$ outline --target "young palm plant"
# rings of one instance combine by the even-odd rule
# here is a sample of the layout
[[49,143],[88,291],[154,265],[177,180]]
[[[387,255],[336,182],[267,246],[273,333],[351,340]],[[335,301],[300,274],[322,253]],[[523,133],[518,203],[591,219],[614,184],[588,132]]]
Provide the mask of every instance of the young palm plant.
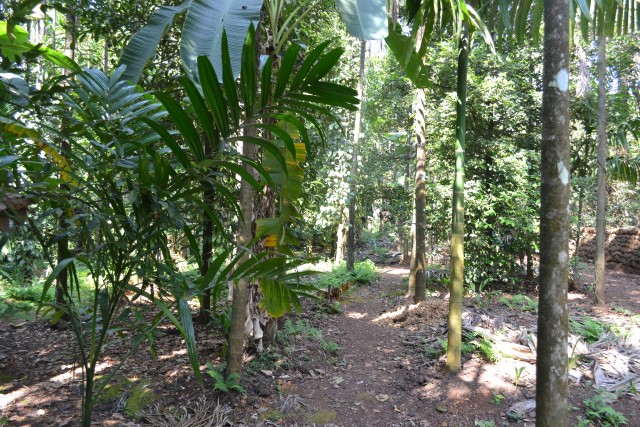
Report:
[[[241,61],[240,80],[235,79],[225,33],[221,43],[222,75],[220,79],[208,57],[199,57],[197,61],[197,78],[192,80],[185,77],[181,80],[189,99],[189,109],[192,114],[176,100],[162,94],[158,95],[180,135],[180,140],[158,124],[145,120],[162,138],[184,170],[196,168],[224,168],[236,172],[250,188],[260,190],[263,184],[278,185],[281,197],[279,217],[260,221],[257,225],[259,237],[265,237],[263,245],[275,248],[274,253],[252,255],[253,235],[245,235],[234,261],[237,267],[231,278],[235,282],[232,323],[230,332],[228,374],[239,374],[244,343],[245,329],[252,330],[252,320],[245,318],[249,281],[259,282],[265,296],[260,306],[272,315],[279,316],[293,307],[299,307],[298,294],[308,294],[309,289],[287,271],[303,262],[290,258],[286,245],[295,241],[287,232],[287,224],[297,215],[291,202],[301,194],[303,173],[299,163],[304,159],[305,147],[311,142],[308,126],[313,126],[322,134],[316,118],[319,114],[333,117],[329,106],[356,109],[357,100],[355,91],[323,80],[336,64],[343,52],[339,49],[328,50],[328,41],[312,51],[301,60],[301,45],[292,45],[284,52],[276,73],[270,57],[258,73],[255,51],[255,31],[251,25],[245,40]],[[219,150],[232,150],[239,143],[260,147],[265,152],[262,164],[247,156],[237,158],[242,164],[225,161],[214,162],[205,155],[204,143],[207,139]],[[219,285],[225,276],[216,271],[206,274],[202,286],[203,290]],[[248,222],[246,228],[250,233],[252,208],[238,211],[240,224]],[[223,191],[228,201],[234,200],[233,194],[218,187],[214,187]],[[214,265],[221,267],[226,264],[217,258]],[[257,170],[259,181],[252,173]]]

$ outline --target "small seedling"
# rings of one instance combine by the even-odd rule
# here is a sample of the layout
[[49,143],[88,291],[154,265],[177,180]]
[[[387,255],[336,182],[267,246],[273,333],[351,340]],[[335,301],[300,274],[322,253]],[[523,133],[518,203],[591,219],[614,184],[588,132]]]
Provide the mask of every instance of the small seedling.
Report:
[[476,420],[475,422],[475,426],[478,427],[495,427],[495,425],[494,421],[488,420]]
[[493,392],[492,395],[492,403],[496,405],[500,405],[504,400],[506,398],[504,395],[497,393]]
[[519,367],[515,367],[515,378],[514,382],[516,389],[518,388],[520,380],[522,374],[525,369],[525,366],[521,366]]

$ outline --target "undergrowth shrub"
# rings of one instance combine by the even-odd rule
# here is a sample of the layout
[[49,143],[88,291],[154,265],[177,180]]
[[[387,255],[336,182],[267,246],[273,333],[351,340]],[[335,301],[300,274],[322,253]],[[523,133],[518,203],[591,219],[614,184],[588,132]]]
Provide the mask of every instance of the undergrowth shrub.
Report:
[[618,427],[623,425],[627,425],[628,421],[625,416],[610,406],[604,396],[599,392],[590,399],[585,399],[584,402],[586,410],[586,415],[587,419],[585,424],[586,426],[590,422],[596,423],[598,425],[609,427]]
[[336,266],[330,271],[319,276],[317,280],[317,286],[322,289],[325,289],[331,287],[338,287],[348,282],[351,282],[357,284],[368,284],[373,282],[379,278],[379,274],[375,264],[369,259],[356,263],[355,263],[353,271],[349,272],[347,270],[344,262]]
[[589,317],[585,317],[581,320],[571,320],[569,327],[571,332],[582,337],[589,344],[597,342],[606,330],[606,325],[600,321]]

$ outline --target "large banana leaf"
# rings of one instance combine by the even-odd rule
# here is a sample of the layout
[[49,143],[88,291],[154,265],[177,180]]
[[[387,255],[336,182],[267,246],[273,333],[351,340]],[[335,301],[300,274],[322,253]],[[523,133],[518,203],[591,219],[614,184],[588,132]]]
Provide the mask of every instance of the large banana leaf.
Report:
[[232,68],[234,76],[239,76],[243,45],[249,28],[252,22],[257,25],[263,0],[193,0],[188,11],[182,33],[182,37],[180,45],[180,53],[183,64],[188,76],[197,81],[197,57],[206,55],[213,63],[217,76],[223,76],[223,67],[220,53],[223,31],[226,31]]
[[177,16],[185,12],[193,0],[188,0],[177,6],[162,6],[157,9],[151,17],[149,23],[133,36],[125,48],[119,63],[126,65],[127,69],[124,75],[125,79],[137,84],[142,74],[143,69],[150,59],[154,56],[159,43],[175,20]]
[[349,33],[360,40],[380,40],[385,38],[388,34],[386,0],[335,0],[338,8]]

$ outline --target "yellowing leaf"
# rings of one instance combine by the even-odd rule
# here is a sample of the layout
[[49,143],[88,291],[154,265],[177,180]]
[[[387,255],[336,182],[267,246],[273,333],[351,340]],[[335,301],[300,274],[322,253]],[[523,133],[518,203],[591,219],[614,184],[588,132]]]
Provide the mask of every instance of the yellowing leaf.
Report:
[[265,247],[276,247],[277,245],[277,236],[275,235],[268,235],[263,239],[262,246]]

